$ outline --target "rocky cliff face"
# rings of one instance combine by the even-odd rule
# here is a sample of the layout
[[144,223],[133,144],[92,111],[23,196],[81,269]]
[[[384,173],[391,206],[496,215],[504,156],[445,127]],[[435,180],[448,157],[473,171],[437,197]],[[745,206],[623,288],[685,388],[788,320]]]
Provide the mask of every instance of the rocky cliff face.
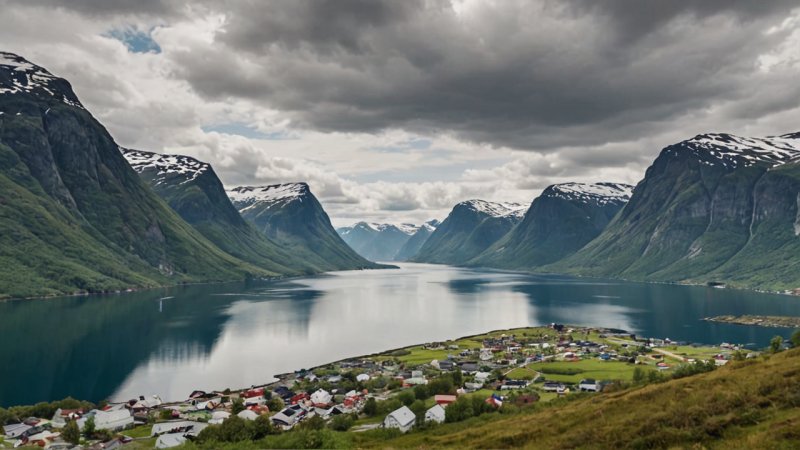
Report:
[[566,183],[549,186],[542,194],[534,200],[521,222],[506,235],[467,264],[474,266],[494,267],[513,269],[531,269],[558,261],[574,253],[600,234],[630,198],[633,187],[628,185],[612,183],[585,184],[581,183]]
[[793,179],[800,153],[800,141],[796,134],[761,139],[740,137],[726,134],[707,134],[665,148],[647,171],[644,179],[636,188],[630,201],[604,233],[572,257],[553,266],[552,270],[571,270],[583,274],[665,281],[726,281],[757,286],[791,286],[800,282],[800,277],[781,278],[768,273],[794,264],[790,260],[779,264],[772,259],[795,247],[794,225],[796,218],[798,191]]
[[288,183],[276,185],[251,187],[247,186],[238,187],[228,190],[227,194],[242,217],[282,248],[321,271],[375,268],[379,266],[360,256],[343,241],[333,228],[328,216],[306,183]]
[[481,200],[469,200],[456,205],[446,219],[441,223],[427,240],[417,254],[410,259],[411,261],[444,264],[464,264],[474,258],[510,231],[522,218],[525,209],[525,205],[493,203]]

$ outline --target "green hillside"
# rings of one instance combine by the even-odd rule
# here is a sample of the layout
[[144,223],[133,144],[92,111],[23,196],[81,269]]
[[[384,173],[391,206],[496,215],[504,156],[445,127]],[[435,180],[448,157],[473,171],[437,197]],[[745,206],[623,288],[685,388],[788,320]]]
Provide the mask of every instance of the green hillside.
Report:
[[722,449],[739,448],[788,449],[796,447],[800,434],[800,348],[761,359],[733,362],[712,372],[650,385],[597,395],[575,396],[573,401],[558,400],[551,403],[506,414],[491,414],[400,436],[377,432],[354,434],[353,446],[359,448],[532,448],[536,449],[717,448]]

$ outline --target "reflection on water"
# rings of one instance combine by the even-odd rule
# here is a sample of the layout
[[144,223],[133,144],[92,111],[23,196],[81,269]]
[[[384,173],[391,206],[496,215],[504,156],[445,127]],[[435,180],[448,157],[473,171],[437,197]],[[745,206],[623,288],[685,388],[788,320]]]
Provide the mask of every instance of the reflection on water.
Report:
[[701,317],[723,314],[757,314],[800,315],[800,299],[741,291],[528,275],[405,263],[400,270],[342,272],[281,282],[193,286],[119,295],[0,303],[0,333],[3,337],[0,356],[0,405],[28,403],[70,396],[87,399],[126,399],[136,395],[156,393],[167,399],[183,399],[191,390],[249,386],[271,380],[273,375],[352,356],[375,352],[411,344],[478,333],[494,329],[558,322],[626,329],[641,335],[709,343],[728,341],[765,345],[772,335],[790,331],[702,322]]

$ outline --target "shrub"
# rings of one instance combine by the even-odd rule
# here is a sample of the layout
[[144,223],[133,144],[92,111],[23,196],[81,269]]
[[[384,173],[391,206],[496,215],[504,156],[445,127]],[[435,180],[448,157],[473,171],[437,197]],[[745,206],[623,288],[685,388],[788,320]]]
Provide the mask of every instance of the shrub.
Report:
[[329,427],[336,431],[347,431],[353,426],[354,422],[354,418],[349,414],[343,414],[335,416],[331,421]]
[[80,441],[80,431],[76,421],[70,420],[63,429],[61,433],[62,438],[66,441],[76,446]]

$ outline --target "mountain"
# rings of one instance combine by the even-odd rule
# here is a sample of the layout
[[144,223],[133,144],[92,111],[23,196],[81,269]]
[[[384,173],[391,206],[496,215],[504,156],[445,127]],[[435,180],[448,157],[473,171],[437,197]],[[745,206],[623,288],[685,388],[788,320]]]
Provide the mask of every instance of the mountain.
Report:
[[82,105],[67,81],[14,54],[2,52],[0,56],[0,266],[0,297],[36,296],[113,290],[187,282],[231,280],[276,274],[242,261],[220,250],[171,210],[133,171],[106,130]]
[[525,206],[513,203],[496,203],[479,200],[469,200],[456,205],[445,220],[441,223],[422,246],[417,254],[409,260],[416,262],[447,264],[463,264],[477,256],[509,232],[513,226],[520,222],[525,211]]
[[534,201],[521,222],[506,235],[477,257],[469,262],[469,265],[513,269],[528,269],[550,264],[574,253],[600,234],[630,198],[633,186],[623,184],[607,183],[586,184],[580,183],[566,183],[549,186]]
[[407,261],[416,255],[441,222],[435,219],[433,219],[420,226],[414,234],[412,234],[402,247],[397,252],[395,256],[395,261]]
[[322,271],[376,268],[381,266],[371,262],[360,256],[343,241],[332,226],[328,216],[306,183],[289,183],[275,185],[252,187],[246,186],[236,187],[226,191],[234,206],[245,220],[252,224],[272,241],[278,244],[290,254],[306,262],[317,270]]
[[229,199],[221,182],[210,165],[187,156],[179,155],[166,155],[144,151],[119,148],[123,155],[139,176],[187,222],[218,247],[228,253],[238,258],[274,272],[291,275],[312,273],[316,271],[314,267],[286,252],[244,220]]
[[347,244],[363,257],[373,261],[394,261],[399,251],[419,228],[411,224],[403,224],[399,225],[359,222],[351,226],[338,228],[337,232]]
[[600,236],[574,255],[552,266],[550,270],[575,272],[580,274],[660,281],[723,282],[738,286],[775,289],[800,287],[800,221],[798,213],[800,188],[800,133],[766,138],[748,138],[725,134],[705,134],[664,148],[635,189],[630,201]]

